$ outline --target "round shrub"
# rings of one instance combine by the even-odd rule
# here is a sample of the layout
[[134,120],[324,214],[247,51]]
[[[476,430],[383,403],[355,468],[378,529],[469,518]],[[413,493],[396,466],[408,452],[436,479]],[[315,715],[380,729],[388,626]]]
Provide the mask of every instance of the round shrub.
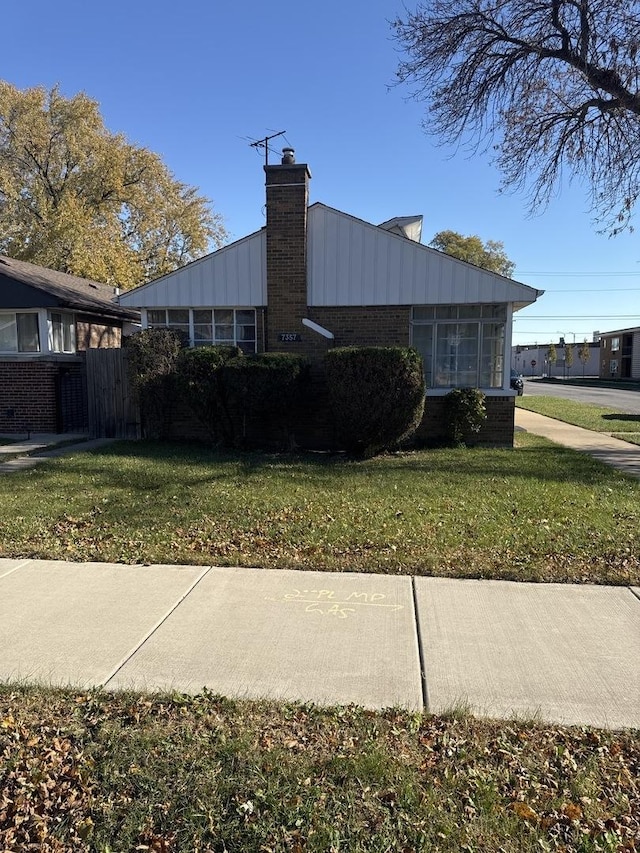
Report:
[[477,388],[462,388],[451,391],[445,398],[445,413],[447,432],[450,441],[455,445],[463,445],[479,433],[487,417],[485,402],[485,394]]
[[425,387],[422,358],[416,349],[400,347],[348,347],[329,350],[326,359],[326,371],[330,402],[338,445],[348,451],[366,457],[397,446],[415,431],[423,415],[425,399]]

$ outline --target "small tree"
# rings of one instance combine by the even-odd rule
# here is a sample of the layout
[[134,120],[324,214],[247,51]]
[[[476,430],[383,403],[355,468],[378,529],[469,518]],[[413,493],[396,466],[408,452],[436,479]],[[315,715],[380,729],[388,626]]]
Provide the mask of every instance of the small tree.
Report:
[[582,365],[582,374],[584,379],[585,371],[585,367],[590,357],[590,350],[586,337],[578,352],[578,357]]
[[574,363],[574,345],[565,345],[565,364],[567,369],[570,370]]
[[[550,366],[555,366],[557,359],[557,351],[554,343],[550,343],[547,353],[547,360]],[[551,377],[551,368],[549,374]]]

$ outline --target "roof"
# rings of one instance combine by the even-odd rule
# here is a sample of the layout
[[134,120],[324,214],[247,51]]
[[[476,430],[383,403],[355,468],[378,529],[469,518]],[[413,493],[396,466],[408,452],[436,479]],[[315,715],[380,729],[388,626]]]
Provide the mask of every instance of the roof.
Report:
[[635,327],[631,328],[627,328],[623,329],[604,332],[599,332],[600,337],[606,336],[607,337],[612,336],[616,336],[624,334],[630,334],[640,332],[640,327]]
[[[122,306],[117,303],[114,288],[106,284],[78,277],[27,262],[0,255],[0,307],[60,307],[87,313],[125,320],[136,320],[139,316],[137,311]],[[29,290],[38,292],[30,294],[29,306],[19,302]]]
[[[377,226],[316,201],[308,209],[307,299],[311,307],[509,302],[515,311],[533,303],[544,292],[455,258],[407,237],[403,228],[419,223],[419,217],[400,217]],[[266,232],[263,228],[166,275],[122,294],[119,299],[122,305],[143,308],[204,307],[251,307],[267,305],[266,266]]]

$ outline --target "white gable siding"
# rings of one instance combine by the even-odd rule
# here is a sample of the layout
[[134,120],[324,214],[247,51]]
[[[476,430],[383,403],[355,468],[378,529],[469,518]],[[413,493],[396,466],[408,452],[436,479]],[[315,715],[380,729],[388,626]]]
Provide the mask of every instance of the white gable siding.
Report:
[[309,210],[308,231],[308,263],[309,305],[316,306],[401,305],[483,303],[532,303],[538,294],[532,288],[457,260],[442,253],[320,204],[313,204]]
[[266,241],[264,229],[215,252],[157,280],[120,296],[120,304],[130,307],[150,308],[159,307],[229,307],[266,305],[266,268],[265,253]]

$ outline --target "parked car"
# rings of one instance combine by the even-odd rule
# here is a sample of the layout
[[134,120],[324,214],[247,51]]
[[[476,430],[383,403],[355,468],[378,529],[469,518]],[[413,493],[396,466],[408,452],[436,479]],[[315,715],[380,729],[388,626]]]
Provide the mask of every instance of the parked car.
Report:
[[523,380],[522,375],[518,373],[515,370],[511,370],[511,375],[510,384],[511,388],[517,391],[518,396],[523,395]]

